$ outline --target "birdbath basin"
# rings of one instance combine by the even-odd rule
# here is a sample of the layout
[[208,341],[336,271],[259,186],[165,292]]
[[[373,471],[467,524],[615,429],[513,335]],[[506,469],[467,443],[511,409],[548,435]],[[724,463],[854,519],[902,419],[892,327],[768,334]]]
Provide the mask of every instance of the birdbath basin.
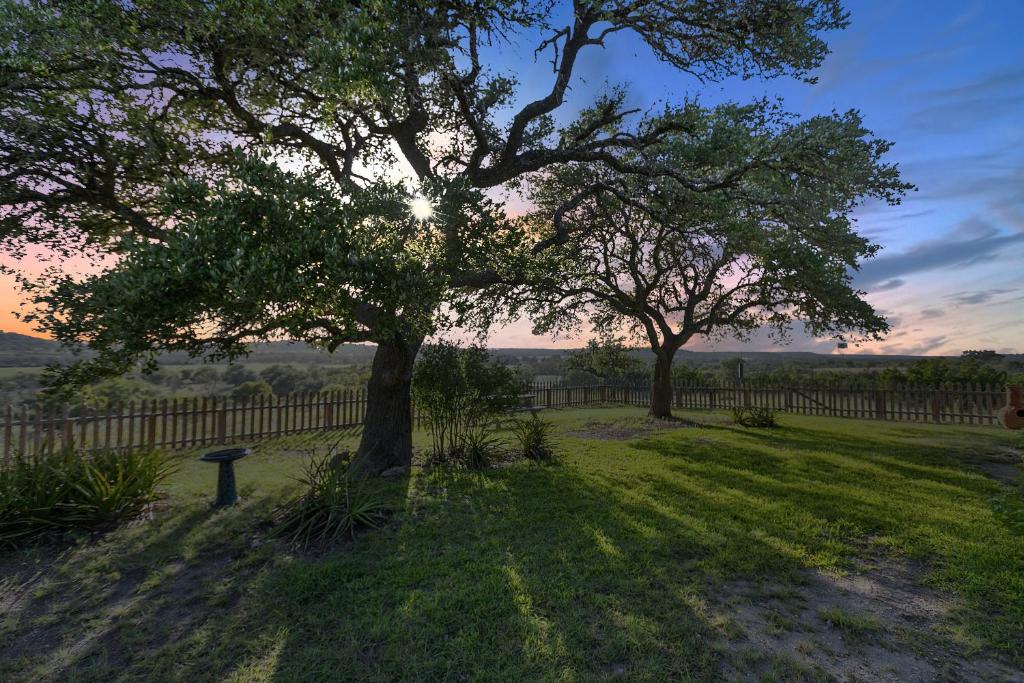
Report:
[[217,496],[213,506],[218,507],[230,506],[238,502],[239,498],[237,494],[233,464],[235,460],[248,456],[251,451],[247,448],[233,448],[206,453],[200,457],[201,461],[219,464]]

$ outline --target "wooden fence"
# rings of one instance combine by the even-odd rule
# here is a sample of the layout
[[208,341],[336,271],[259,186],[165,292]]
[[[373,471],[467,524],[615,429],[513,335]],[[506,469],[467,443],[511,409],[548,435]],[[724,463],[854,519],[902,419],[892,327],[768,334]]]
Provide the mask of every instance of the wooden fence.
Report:
[[733,387],[699,385],[681,385],[674,388],[673,404],[678,408],[719,409],[740,406],[760,406],[783,412],[812,415],[895,421],[926,422],[945,424],[998,425],[996,413],[1006,402],[1005,388],[997,386],[966,386],[960,385],[931,388],[905,386],[890,388],[855,386],[803,387],[782,387],[753,384]]
[[[57,409],[6,406],[0,414],[0,451],[5,459],[18,452],[30,454],[47,447],[71,444],[83,449],[139,447],[177,449],[241,442],[291,434],[359,428],[366,410],[366,390],[353,390],[257,398],[248,402],[221,398],[199,398],[148,400],[97,410],[72,411],[67,405]],[[997,425],[995,413],[1006,401],[1002,387],[949,386],[940,388],[831,386],[826,388],[782,387],[747,383],[743,385],[680,384],[674,387],[673,404],[679,409],[727,409],[738,406],[760,406],[791,413],[884,420],[983,425]],[[534,406],[549,408],[580,407],[604,403],[646,406],[651,398],[649,385],[611,385],[568,386],[555,383],[536,383],[531,390]]]
[[224,398],[201,398],[145,400],[98,410],[73,411],[67,406],[52,410],[7,406],[0,417],[0,440],[5,459],[15,452],[31,454],[51,446],[58,447],[71,444],[84,450],[112,448],[153,448],[178,449],[256,440],[284,435],[359,427],[365,414],[366,390],[352,390],[257,398],[246,402]]

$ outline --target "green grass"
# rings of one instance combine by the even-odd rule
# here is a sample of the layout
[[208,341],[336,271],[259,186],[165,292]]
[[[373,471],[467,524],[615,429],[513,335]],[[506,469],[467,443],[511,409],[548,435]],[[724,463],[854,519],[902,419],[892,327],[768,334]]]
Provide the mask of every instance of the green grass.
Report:
[[882,627],[878,620],[871,616],[854,614],[849,613],[837,607],[830,607],[820,611],[819,616],[827,623],[839,629],[846,637],[859,640],[863,640],[880,631]]
[[45,367],[41,366],[0,366],[0,380],[10,378],[22,374],[37,375],[42,373]]
[[[216,468],[182,455],[165,504],[151,520],[66,549],[35,548],[0,563],[0,680],[599,680],[619,677],[655,681],[715,678],[726,657],[734,670],[756,670],[782,680],[821,676],[771,652],[730,653],[716,601],[736,582],[763,582],[798,590],[805,570],[850,571],[858,558],[887,554],[929,567],[921,579],[955,597],[960,607],[949,616],[948,633],[957,643],[1024,665],[1024,531],[1013,518],[1021,491],[983,475],[979,464],[1023,443],[1019,435],[988,428],[891,424],[783,415],[778,430],[734,428],[716,413],[683,414],[707,426],[656,431],[626,441],[586,438],[592,420],[640,424],[638,408],[548,412],[557,423],[560,463],[550,466],[522,462],[481,472],[416,471],[409,481],[391,483],[386,493],[397,511],[389,525],[320,557],[293,556],[267,538],[261,523],[288,493],[310,450],[325,443],[322,437],[295,437],[261,444],[253,456],[237,464],[243,504],[224,511],[209,510]],[[825,611],[821,618],[850,634],[866,634],[864,618]]]

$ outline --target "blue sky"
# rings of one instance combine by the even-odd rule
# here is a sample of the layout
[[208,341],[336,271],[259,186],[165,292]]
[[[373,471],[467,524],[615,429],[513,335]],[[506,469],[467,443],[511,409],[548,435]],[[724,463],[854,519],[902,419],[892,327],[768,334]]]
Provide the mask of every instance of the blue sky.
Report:
[[[780,97],[789,110],[805,116],[857,108],[877,136],[896,142],[889,159],[900,164],[905,178],[919,187],[901,206],[867,205],[857,212],[861,231],[885,247],[877,258],[866,263],[856,280],[874,306],[887,315],[894,329],[885,342],[866,345],[860,350],[878,353],[954,354],[971,347],[1024,352],[1024,35],[1024,0],[847,0],[852,15],[850,28],[826,36],[832,52],[818,71],[816,85],[786,79],[702,83],[658,61],[634,35],[612,34],[604,49],[590,48],[582,55],[566,106],[559,113],[564,120],[593,100],[594,95],[616,84],[628,88],[633,105],[645,109],[693,97],[708,105],[726,101],[746,102],[761,97]],[[551,87],[550,53],[532,54],[540,36],[525,36],[514,46],[505,46],[491,56],[496,70],[517,75],[520,81],[520,103],[542,95]],[[528,320],[494,331],[492,346],[575,346],[586,336],[556,339],[532,336]],[[13,282],[0,277],[0,330],[31,332],[30,327],[12,317]],[[689,349],[779,349],[767,335],[757,335],[749,345],[695,339]],[[835,342],[796,334],[790,349],[835,352]],[[563,2],[561,24],[568,21],[567,4]]]
[[[923,0],[864,0],[846,3],[852,14],[850,28],[827,35],[832,52],[817,72],[818,84],[810,85],[790,79],[731,81],[704,84],[659,62],[635,36],[620,34],[610,37],[604,50],[594,49],[584,55],[573,88],[569,111],[577,109],[609,85],[625,85],[637,107],[694,97],[707,104],[780,96],[789,110],[805,116],[857,108],[874,134],[896,142],[889,159],[899,163],[906,179],[919,187],[898,207],[867,205],[857,212],[860,230],[885,247],[879,256],[866,264],[856,280],[876,307],[888,315],[894,331],[884,343],[864,346],[866,352],[956,354],[969,347],[1024,352],[1024,34],[1024,0],[972,0],[935,2]],[[504,60],[517,63],[525,100],[550,88],[549,54],[532,61],[532,48],[524,41],[520,50],[505,49]],[[544,346],[551,340],[531,337],[524,321],[494,334],[492,344]],[[830,352],[834,343],[797,336],[790,348]],[[744,348],[733,342],[696,342],[695,348]],[[748,348],[774,348],[768,337],[758,336]],[[579,340],[557,340],[558,345],[572,345]]]

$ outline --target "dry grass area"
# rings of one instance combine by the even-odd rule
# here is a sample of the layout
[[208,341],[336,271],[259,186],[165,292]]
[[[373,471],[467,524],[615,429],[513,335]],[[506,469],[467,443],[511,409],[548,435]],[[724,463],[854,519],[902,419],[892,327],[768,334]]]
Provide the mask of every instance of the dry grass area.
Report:
[[950,617],[964,606],[953,596],[924,584],[927,568],[880,555],[873,561],[861,561],[849,574],[807,569],[791,584],[733,582],[716,591],[715,614],[729,654],[724,672],[728,679],[761,680],[772,675],[776,658],[787,658],[823,679],[846,681],[1005,681],[1024,680],[1022,669],[990,657],[982,650],[957,642],[957,633],[949,625]]

